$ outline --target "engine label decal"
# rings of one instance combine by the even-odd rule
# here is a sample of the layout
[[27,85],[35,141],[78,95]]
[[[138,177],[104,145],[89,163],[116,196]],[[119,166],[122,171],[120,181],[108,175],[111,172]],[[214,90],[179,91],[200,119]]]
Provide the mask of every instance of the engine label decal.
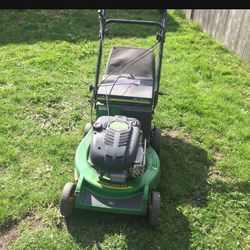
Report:
[[102,185],[109,188],[116,189],[128,189],[132,188],[132,186],[117,184],[113,184],[98,180],[97,182]]

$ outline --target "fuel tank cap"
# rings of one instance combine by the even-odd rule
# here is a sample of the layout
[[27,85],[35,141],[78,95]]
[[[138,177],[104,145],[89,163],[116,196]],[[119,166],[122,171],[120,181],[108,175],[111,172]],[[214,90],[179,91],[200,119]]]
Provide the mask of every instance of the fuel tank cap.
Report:
[[97,122],[98,123],[94,123],[93,128],[95,131],[101,131],[102,127],[102,124]]

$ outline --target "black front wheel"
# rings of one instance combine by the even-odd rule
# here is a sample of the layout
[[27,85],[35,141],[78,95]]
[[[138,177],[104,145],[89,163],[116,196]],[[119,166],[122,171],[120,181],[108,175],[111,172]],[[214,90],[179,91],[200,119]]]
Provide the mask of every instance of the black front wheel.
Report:
[[149,219],[149,225],[153,227],[157,227],[159,225],[160,213],[160,193],[157,191],[153,191],[150,197],[149,202],[149,209],[148,213]]
[[72,214],[74,207],[74,193],[76,186],[74,183],[70,182],[66,183],[63,189],[61,196],[60,207],[60,211],[63,216],[68,217]]

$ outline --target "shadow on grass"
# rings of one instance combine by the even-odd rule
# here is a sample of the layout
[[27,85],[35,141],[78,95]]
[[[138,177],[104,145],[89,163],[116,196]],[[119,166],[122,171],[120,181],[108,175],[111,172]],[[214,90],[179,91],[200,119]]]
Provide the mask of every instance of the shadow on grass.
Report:
[[228,183],[225,181],[220,180],[216,180],[216,182],[215,180],[212,186],[211,184],[210,190],[214,192],[226,195],[230,195],[235,192],[238,192],[244,194],[250,194],[250,182],[245,182],[247,181],[232,183]]
[[67,225],[69,233],[73,236],[76,242],[82,247],[98,245],[114,235],[119,235],[123,236],[129,249],[187,249],[190,244],[191,233],[188,220],[178,209],[178,205],[187,204],[194,206],[205,206],[207,197],[207,174],[208,168],[211,164],[207,158],[207,153],[203,150],[184,141],[167,136],[162,139],[162,149],[160,157],[161,161],[161,179],[159,187],[159,191],[161,192],[162,206],[161,220],[160,227],[156,229],[149,228],[146,217],[129,216],[87,211],[76,211],[71,218],[67,220]]
[[[99,22],[97,10],[2,10],[0,18],[0,46],[11,43],[16,44],[32,44],[43,41],[45,42],[56,41],[66,41],[72,43],[77,43],[83,41],[93,41],[98,40]],[[148,27],[124,25],[116,25],[112,24],[109,29],[110,30],[109,35],[110,38],[118,37],[122,38],[131,37],[146,37],[150,35],[155,34],[158,29],[150,26]],[[113,10],[108,12],[111,17],[136,19],[155,20],[159,20],[159,14],[157,10]],[[179,28],[179,25],[172,16],[168,15],[167,18],[167,32],[173,32]]]

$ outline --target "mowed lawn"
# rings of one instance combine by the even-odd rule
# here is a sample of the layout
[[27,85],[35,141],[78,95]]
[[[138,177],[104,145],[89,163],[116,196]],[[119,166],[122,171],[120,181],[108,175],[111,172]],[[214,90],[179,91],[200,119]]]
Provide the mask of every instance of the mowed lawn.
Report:
[[[250,249],[250,116],[249,112],[250,102],[250,68],[241,61],[239,57],[225,49],[222,44],[213,40],[209,35],[202,33],[197,25],[186,21],[181,11],[172,10],[168,11],[167,31],[163,63],[159,102],[155,112],[154,123],[163,130],[162,149],[160,157],[162,173],[159,188],[162,200],[162,210],[160,228],[152,229],[148,227],[146,218],[84,211],[76,211],[70,219],[66,221],[60,216],[59,207],[60,194],[65,183],[73,180],[75,151],[83,136],[83,128],[90,118],[88,83],[93,83],[97,56],[99,27],[97,10],[1,10],[0,17],[0,232],[0,243],[10,249],[188,249]],[[110,33],[105,43],[104,58],[105,64],[110,48],[114,45],[128,45],[148,48],[155,42],[156,28],[134,27],[123,25],[110,27]],[[157,10],[112,10],[112,15],[132,18],[157,19]]]

